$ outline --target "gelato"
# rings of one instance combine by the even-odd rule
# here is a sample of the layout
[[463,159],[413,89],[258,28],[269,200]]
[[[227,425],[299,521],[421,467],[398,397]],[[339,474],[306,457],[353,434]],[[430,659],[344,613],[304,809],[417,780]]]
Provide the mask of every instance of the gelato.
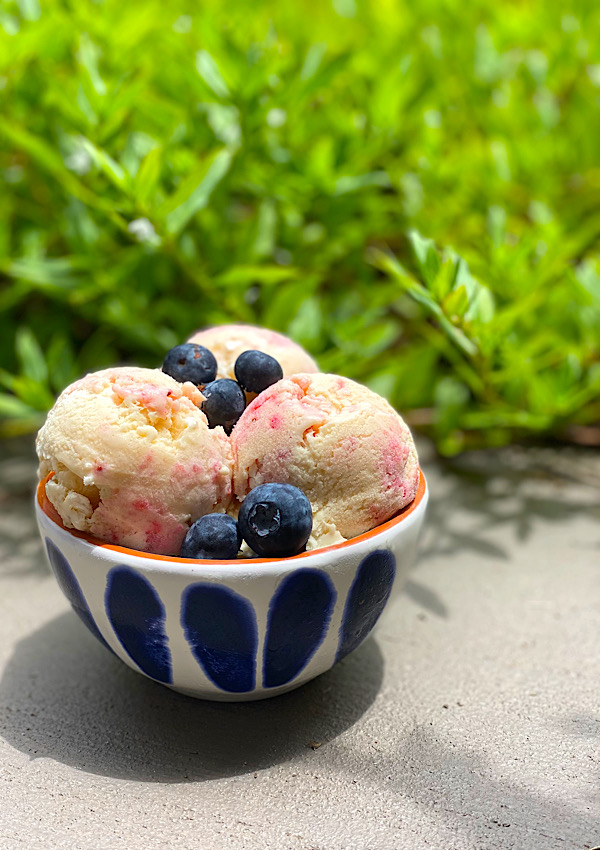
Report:
[[[205,557],[232,558],[243,537],[240,556],[251,558],[256,551],[284,557],[304,548],[317,549],[355,537],[390,519],[415,498],[419,477],[418,459],[409,428],[387,401],[367,388],[347,378],[318,372],[316,364],[302,348],[278,333],[248,326],[232,325],[205,330],[191,338],[201,349],[189,344],[175,347],[164,359],[171,372],[133,367],[119,367],[89,374],[63,391],[38,434],[39,471],[47,497],[66,526],[107,542],[155,554],[214,553]],[[211,368],[200,375],[200,387],[195,382],[205,359]]]
[[318,372],[318,365],[303,348],[284,335],[271,330],[248,325],[231,324],[214,327],[199,331],[192,335],[188,341],[204,346],[214,353],[218,363],[218,377],[235,379],[234,367],[236,360],[241,353],[248,350],[259,350],[269,355],[280,363],[285,377],[300,372]]
[[402,419],[382,397],[353,381],[339,376],[320,374],[299,374],[281,380],[256,397],[239,419],[231,435],[234,458],[234,492],[241,502],[253,488],[266,482],[292,484],[304,492],[311,502],[314,517],[313,532],[308,548],[317,548],[362,534],[390,518],[414,499],[419,481],[418,459],[410,431]]
[[231,500],[232,460],[229,440],[221,428],[210,429],[205,414],[199,409],[204,397],[192,383],[180,383],[160,371],[133,367],[118,367],[87,375],[62,392],[38,435],[37,442],[41,479],[53,474],[46,484],[46,495],[67,527],[87,532],[105,541],[156,554],[177,555],[190,524],[204,514],[227,511]]

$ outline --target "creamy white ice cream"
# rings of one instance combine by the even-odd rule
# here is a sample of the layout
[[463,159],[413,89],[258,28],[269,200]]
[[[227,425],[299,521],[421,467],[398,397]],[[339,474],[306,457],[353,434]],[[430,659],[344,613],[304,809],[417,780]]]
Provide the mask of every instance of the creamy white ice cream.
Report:
[[311,501],[314,518],[312,547],[317,548],[362,534],[389,519],[414,499],[419,481],[418,458],[412,437],[406,424],[386,400],[362,385],[343,377],[320,373],[295,375],[280,381],[261,393],[247,408],[234,428],[231,436],[234,458],[234,493],[240,501],[257,485],[267,482],[289,483],[301,489]]
[[227,510],[231,500],[232,458],[229,440],[221,428],[209,429],[206,418],[200,409],[203,397],[194,384],[178,382],[160,371],[133,367],[119,367],[90,374],[65,389],[50,412],[36,440],[42,479],[53,473],[46,485],[46,494],[67,528],[76,528],[105,541],[140,550],[161,554],[178,555],[182,540],[192,521],[207,513]]
[[306,351],[299,345],[287,337],[275,331],[248,325],[230,324],[210,328],[196,332],[188,341],[199,344],[211,350],[218,362],[218,377],[235,379],[234,366],[238,356],[246,350],[260,350],[279,361],[285,377],[300,372],[318,372],[318,366]]

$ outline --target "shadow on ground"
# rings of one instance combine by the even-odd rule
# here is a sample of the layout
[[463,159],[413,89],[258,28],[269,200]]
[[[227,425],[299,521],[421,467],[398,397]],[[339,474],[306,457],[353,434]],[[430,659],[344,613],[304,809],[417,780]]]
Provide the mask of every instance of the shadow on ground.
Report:
[[[545,848],[583,849],[595,847],[600,841],[600,819],[598,815],[597,785],[589,785],[589,796],[576,806],[565,785],[565,777],[547,794],[537,793],[522,782],[512,782],[488,762],[484,752],[462,747],[436,733],[432,727],[416,727],[404,741],[395,759],[380,761],[381,770],[399,777],[391,781],[401,798],[410,798],[426,811],[433,812],[457,834],[456,846],[479,848],[518,848],[522,850],[535,850]],[[398,773],[397,764],[401,759],[410,764],[410,771]],[[505,758],[518,761],[523,758],[517,751],[505,753]],[[460,834],[464,835],[468,843],[458,840]]]
[[82,770],[116,778],[163,782],[199,781],[246,773],[287,761],[316,743],[330,741],[354,724],[375,701],[383,676],[383,659],[373,637],[332,670],[294,692],[266,700],[239,704],[202,701],[182,696],[135,673],[97,644],[71,612],[55,619],[18,643],[0,682],[0,733],[11,745],[34,758],[47,757]]
[[[600,519],[600,459],[597,453],[586,449],[570,448],[564,450],[511,446],[501,450],[488,450],[468,453],[451,460],[434,462],[429,476],[430,496],[425,536],[420,551],[421,560],[440,555],[452,555],[465,551],[473,552],[485,559],[507,559],[508,551],[502,540],[506,536],[522,542],[528,539],[541,524],[566,522],[582,514]],[[429,466],[426,459],[424,465],[427,474]],[[432,450],[424,451],[426,457]]]
[[469,553],[481,558],[482,568],[509,559],[513,544],[525,541],[546,524],[566,523],[582,515],[600,520],[600,457],[596,451],[578,447],[532,447],[511,446],[500,449],[470,452],[453,459],[439,459],[431,444],[419,439],[419,452],[428,483],[430,497],[417,566],[404,588],[404,594],[422,609],[439,618],[446,619],[452,614],[437,591],[421,581],[419,567],[435,558],[450,558],[462,553]]

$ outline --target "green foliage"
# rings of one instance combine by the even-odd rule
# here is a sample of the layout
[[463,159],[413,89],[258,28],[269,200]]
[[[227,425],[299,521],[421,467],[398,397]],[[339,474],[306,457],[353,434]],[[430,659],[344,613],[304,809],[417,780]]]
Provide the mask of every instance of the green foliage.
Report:
[[448,1],[360,0],[205,3],[32,0],[0,3],[0,275],[0,420],[3,434],[35,429],[56,392],[84,371],[123,361],[156,366],[166,350],[201,325],[230,321],[259,322],[291,334],[318,357],[323,368],[361,379],[388,396],[412,423],[429,431],[443,453],[540,434],[562,435],[567,425],[587,425],[600,420],[600,155],[594,125],[600,106],[600,16],[593,0],[576,0],[567,8],[556,0],[511,4]]

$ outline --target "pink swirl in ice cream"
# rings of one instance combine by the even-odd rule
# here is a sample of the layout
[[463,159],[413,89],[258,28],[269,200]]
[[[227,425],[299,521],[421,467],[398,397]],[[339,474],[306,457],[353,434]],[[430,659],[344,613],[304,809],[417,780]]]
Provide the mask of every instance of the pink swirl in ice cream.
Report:
[[206,418],[199,408],[204,398],[194,384],[178,382],[160,371],[133,367],[118,367],[90,374],[68,387],[57,400],[37,438],[41,479],[53,473],[46,485],[46,494],[66,526],[87,532],[105,541],[156,554],[178,554],[182,540],[191,522],[210,511],[226,511],[231,501],[232,456],[229,441],[221,428],[209,429]]
[[300,372],[318,372],[318,365],[302,347],[287,337],[275,331],[249,325],[237,324],[230,324],[210,328],[196,332],[188,341],[199,344],[211,350],[218,362],[218,376],[235,379],[234,367],[237,357],[245,350],[261,350],[279,361],[285,377]]
[[384,398],[353,381],[339,376],[320,374],[298,374],[280,381],[261,393],[246,409],[231,434],[234,457],[234,492],[241,501],[253,487],[266,482],[289,483],[301,489],[308,497],[313,507],[314,519],[312,547],[317,547],[362,534],[390,518],[414,499],[419,481],[418,459],[410,431],[402,419]]

